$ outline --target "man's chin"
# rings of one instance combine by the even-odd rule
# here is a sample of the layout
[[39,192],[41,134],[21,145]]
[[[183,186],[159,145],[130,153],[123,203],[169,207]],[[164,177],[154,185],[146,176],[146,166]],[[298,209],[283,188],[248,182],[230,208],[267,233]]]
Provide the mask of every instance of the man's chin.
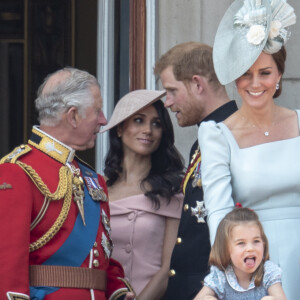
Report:
[[95,147],[95,141],[91,142],[88,144],[75,146],[77,147],[73,150],[78,151],[83,151],[91,149]]
[[184,127],[191,126],[182,120],[178,120],[177,118],[177,122],[180,127]]

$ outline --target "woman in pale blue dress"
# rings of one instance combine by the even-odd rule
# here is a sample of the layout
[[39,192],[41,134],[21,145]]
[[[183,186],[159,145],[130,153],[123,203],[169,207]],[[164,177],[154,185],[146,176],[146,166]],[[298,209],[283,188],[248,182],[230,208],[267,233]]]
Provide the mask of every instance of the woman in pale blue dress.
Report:
[[296,18],[293,9],[283,0],[264,1],[250,0],[236,0],[225,14],[219,26],[214,45],[214,64],[220,83],[225,84],[235,81],[239,93],[242,99],[242,104],[239,110],[223,122],[217,124],[213,122],[202,123],[199,130],[199,142],[202,154],[202,162],[201,171],[205,205],[208,212],[208,221],[212,244],[220,220],[239,202],[244,206],[254,209],[259,216],[270,244],[270,259],[281,267],[283,274],[282,278],[283,288],[289,300],[299,299],[300,291],[300,141],[299,133],[300,123],[300,112],[281,107],[275,104],[273,98],[280,96],[282,85],[282,76],[284,72],[286,54],[284,45],[289,35],[286,27],[294,23]]

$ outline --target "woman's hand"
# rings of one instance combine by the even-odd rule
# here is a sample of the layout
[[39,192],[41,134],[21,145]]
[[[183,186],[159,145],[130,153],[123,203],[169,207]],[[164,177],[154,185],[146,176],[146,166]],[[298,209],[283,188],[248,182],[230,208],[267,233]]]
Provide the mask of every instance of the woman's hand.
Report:
[[124,300],[135,300],[135,294],[132,292],[128,292],[125,296]]
[[171,255],[176,241],[179,223],[179,219],[167,217],[166,220],[165,230],[164,237],[164,242],[162,250],[162,261],[160,270],[154,275],[140,294],[138,295],[138,299],[143,300],[161,299],[163,296],[167,287],[168,281],[168,276],[170,265]]

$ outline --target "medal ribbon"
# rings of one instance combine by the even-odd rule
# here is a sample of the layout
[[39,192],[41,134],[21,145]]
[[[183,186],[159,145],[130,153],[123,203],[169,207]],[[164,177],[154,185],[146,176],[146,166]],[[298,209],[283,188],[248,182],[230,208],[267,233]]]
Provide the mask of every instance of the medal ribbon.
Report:
[[201,159],[200,152],[195,159],[191,164],[185,176],[182,187],[183,194],[185,194],[185,192],[186,186],[190,178],[198,164],[202,163],[201,162]]

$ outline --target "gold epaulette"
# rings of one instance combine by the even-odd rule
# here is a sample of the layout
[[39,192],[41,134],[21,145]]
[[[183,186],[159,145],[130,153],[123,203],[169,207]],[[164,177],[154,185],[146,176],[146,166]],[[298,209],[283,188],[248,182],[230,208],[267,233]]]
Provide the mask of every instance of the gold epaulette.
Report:
[[7,163],[15,163],[17,159],[18,159],[22,156],[26,154],[32,150],[29,145],[21,145],[17,147],[11,152],[5,156],[0,160],[0,164]]

